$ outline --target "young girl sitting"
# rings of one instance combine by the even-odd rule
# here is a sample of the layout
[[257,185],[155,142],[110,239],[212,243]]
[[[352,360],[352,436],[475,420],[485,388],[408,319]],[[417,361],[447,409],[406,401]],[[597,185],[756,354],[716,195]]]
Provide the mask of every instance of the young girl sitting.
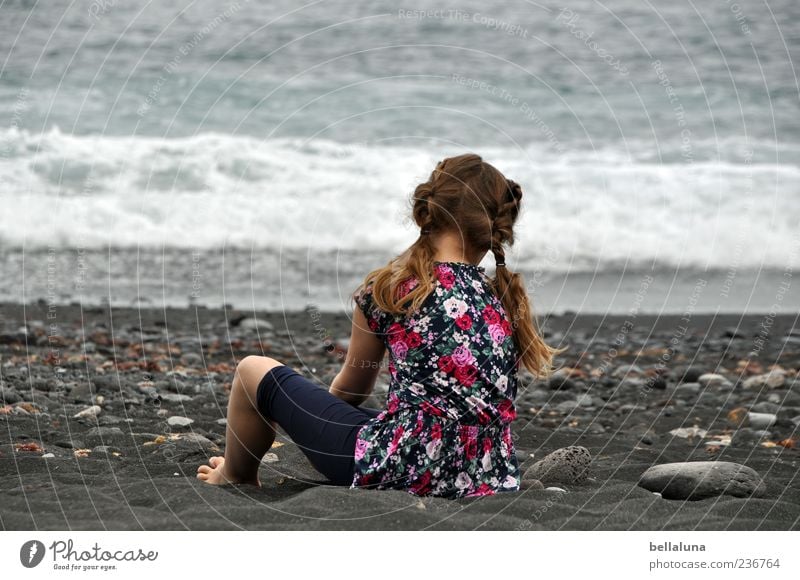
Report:
[[[505,264],[505,246],[512,244],[522,196],[521,187],[473,153],[441,160],[425,183],[416,186],[413,197],[413,219],[420,228],[419,237],[405,252],[370,274],[356,291],[351,338],[343,367],[327,392],[283,363],[267,357],[247,356],[237,366],[229,400],[225,457],[215,457],[199,468],[197,478],[210,484],[245,483],[260,485],[257,473],[263,455],[271,448],[278,424],[307,456],[313,466],[334,484],[379,489],[402,489],[419,496],[470,497],[519,490],[520,476],[510,425],[514,419],[518,369],[522,366],[539,375],[548,374],[556,350],[546,344],[537,331],[522,278]],[[388,348],[390,380],[386,409],[380,412],[358,407],[370,395]],[[488,251],[494,255],[496,271],[492,279],[479,264]]]

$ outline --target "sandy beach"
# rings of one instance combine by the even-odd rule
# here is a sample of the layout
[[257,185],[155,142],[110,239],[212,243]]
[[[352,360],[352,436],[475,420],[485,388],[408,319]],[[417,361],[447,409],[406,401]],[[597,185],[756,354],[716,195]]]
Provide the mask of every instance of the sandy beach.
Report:
[[[2,382],[0,457],[0,526],[5,530],[105,529],[110,530],[344,529],[663,530],[783,530],[800,528],[800,453],[796,447],[800,408],[800,332],[795,315],[598,316],[566,314],[543,319],[543,328],[552,343],[568,348],[559,361],[562,369],[548,382],[522,376],[513,433],[523,472],[556,449],[581,445],[592,455],[587,478],[574,482],[526,483],[520,492],[457,501],[417,497],[401,491],[352,490],[328,485],[284,435],[265,458],[259,475],[264,486],[211,487],[195,479],[196,466],[224,450],[226,400],[236,361],[249,354],[264,354],[281,360],[325,386],[338,371],[350,328],[348,316],[310,310],[294,312],[249,312],[218,308],[154,309],[54,306],[43,302],[0,305],[0,378]],[[708,461],[731,462],[752,468],[765,486],[759,491],[717,493],[700,500],[672,499],[638,485],[644,472],[658,464]],[[368,406],[381,408],[388,381],[384,370]]]

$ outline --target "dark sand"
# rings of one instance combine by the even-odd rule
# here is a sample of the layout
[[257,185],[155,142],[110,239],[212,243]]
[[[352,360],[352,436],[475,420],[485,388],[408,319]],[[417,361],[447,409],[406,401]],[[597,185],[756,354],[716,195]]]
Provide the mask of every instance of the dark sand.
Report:
[[[544,327],[552,342],[569,348],[560,362],[575,370],[569,381],[522,381],[515,427],[516,446],[524,468],[559,447],[582,444],[593,454],[589,481],[561,487],[568,491],[529,490],[458,501],[417,497],[402,491],[351,490],[327,485],[286,437],[260,473],[263,486],[212,487],[195,479],[196,466],[223,449],[226,398],[235,362],[250,353],[276,357],[325,385],[338,372],[340,347],[327,353],[323,339],[346,340],[350,323],[345,315],[307,312],[257,314],[273,328],[255,329],[229,323],[244,313],[220,309],[109,309],[37,305],[0,304],[0,375],[5,406],[0,401],[0,527],[7,530],[148,529],[390,529],[783,530],[800,528],[800,452],[794,447],[800,406],[797,372],[800,365],[800,337],[795,316],[692,316],[685,329],[680,317],[568,315],[546,319]],[[700,501],[666,500],[636,485],[641,474],[653,464],[715,459],[742,463],[758,471],[768,488],[764,498],[717,497]],[[730,423],[726,413],[738,406],[778,416],[766,435]],[[688,365],[695,371],[722,373],[733,387],[682,388],[678,382]],[[785,380],[778,386],[744,387],[745,380],[768,371],[772,364],[786,369]],[[73,419],[73,415],[95,402],[99,394],[102,410],[97,418]],[[708,433],[689,438],[670,435],[672,429],[697,426]],[[165,420],[174,414],[195,419],[189,428],[171,428]],[[377,393],[367,405],[380,407],[382,394]],[[729,445],[713,444],[734,436]]]

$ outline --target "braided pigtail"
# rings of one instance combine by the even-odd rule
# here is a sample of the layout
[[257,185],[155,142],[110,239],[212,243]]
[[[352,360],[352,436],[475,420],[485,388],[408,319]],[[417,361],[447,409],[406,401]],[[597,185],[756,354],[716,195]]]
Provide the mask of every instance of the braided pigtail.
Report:
[[504,245],[512,245],[514,241],[513,225],[519,213],[522,196],[522,189],[515,181],[507,180],[508,184],[507,194],[503,203],[499,205],[497,214],[493,221],[491,249],[495,259],[496,269],[493,286],[502,303],[513,329],[513,339],[517,349],[520,362],[533,373],[542,376],[548,375],[552,368],[552,358],[559,352],[545,343],[537,326],[521,273],[511,272],[506,262]]

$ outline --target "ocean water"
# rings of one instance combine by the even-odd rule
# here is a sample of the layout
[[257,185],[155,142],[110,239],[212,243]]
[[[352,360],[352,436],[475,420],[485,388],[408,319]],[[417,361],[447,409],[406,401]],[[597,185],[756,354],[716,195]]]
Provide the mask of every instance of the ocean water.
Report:
[[540,311],[646,312],[800,310],[800,159],[800,90],[795,63],[800,52],[800,5],[792,0],[645,3],[633,1],[551,3],[513,2],[496,7],[479,2],[444,2],[432,7],[381,2],[192,2],[160,3],[99,1],[91,3],[10,1],[0,11],[0,300],[169,305],[230,303],[240,307],[341,309],[349,306],[348,293],[362,276],[414,241],[416,229],[408,218],[408,197],[441,157],[474,150],[522,185],[525,195],[510,264],[524,275]]

